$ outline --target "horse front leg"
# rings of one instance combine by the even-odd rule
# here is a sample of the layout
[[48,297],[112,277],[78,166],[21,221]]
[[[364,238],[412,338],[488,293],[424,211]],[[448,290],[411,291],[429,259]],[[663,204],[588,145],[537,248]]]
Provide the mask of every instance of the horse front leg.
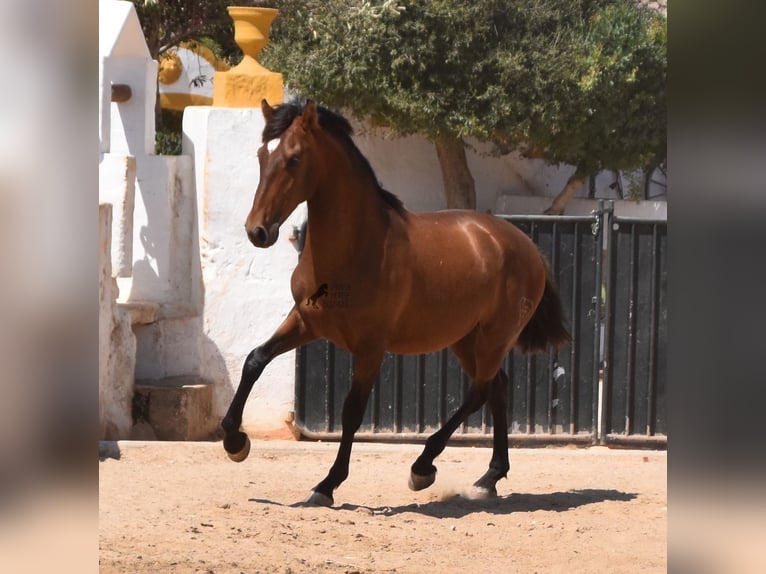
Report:
[[333,491],[348,477],[350,456],[355,433],[361,425],[369,397],[382,361],[383,352],[375,352],[362,355],[356,354],[352,386],[344,402],[342,413],[342,431],[341,442],[335,460],[326,477],[312,489],[311,495],[304,502],[324,506],[332,506],[334,502]]
[[246,433],[239,430],[242,420],[243,409],[254,384],[258,379],[265,368],[276,356],[310,342],[313,338],[308,332],[303,321],[294,307],[284,321],[271,337],[263,344],[250,352],[244,363],[240,382],[229,408],[221,423],[222,428],[225,434],[223,444],[230,459],[236,462],[240,462],[246,459],[250,450],[250,440]]

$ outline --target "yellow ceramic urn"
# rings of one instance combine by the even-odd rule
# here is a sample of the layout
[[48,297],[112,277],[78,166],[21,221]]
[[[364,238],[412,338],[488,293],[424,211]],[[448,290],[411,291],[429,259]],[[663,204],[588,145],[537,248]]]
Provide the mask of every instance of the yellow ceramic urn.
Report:
[[269,8],[230,6],[228,11],[234,23],[235,41],[245,54],[242,61],[230,70],[216,73],[213,88],[213,105],[221,107],[260,107],[261,100],[265,98],[271,105],[283,102],[283,80],[281,74],[269,71],[255,59],[267,43],[271,25],[279,10]]

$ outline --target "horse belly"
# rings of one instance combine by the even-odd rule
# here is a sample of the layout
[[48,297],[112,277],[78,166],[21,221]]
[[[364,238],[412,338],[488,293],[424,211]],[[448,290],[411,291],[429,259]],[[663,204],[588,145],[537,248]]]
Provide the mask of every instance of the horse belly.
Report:
[[464,337],[471,331],[473,327],[463,325],[462,328],[452,328],[448,330],[441,329],[436,332],[427,332],[416,329],[399,331],[387,347],[387,351],[398,354],[420,354],[433,352],[448,347]]
[[410,305],[400,316],[395,328],[391,330],[388,348],[391,352],[403,354],[418,354],[436,351],[449,346],[468,335],[480,321],[481,312],[477,304],[478,300],[471,301],[465,300],[462,305],[454,301],[448,302],[436,297],[428,300],[423,300],[414,305]]

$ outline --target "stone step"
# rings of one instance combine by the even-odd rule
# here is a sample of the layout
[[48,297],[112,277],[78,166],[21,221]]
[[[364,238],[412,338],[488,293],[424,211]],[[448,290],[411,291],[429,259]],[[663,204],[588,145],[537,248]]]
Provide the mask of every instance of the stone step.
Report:
[[189,441],[198,440],[212,440],[217,438],[218,421],[212,416],[213,408],[213,383],[196,376],[179,376],[155,380],[136,380],[133,402],[134,438],[141,439]]

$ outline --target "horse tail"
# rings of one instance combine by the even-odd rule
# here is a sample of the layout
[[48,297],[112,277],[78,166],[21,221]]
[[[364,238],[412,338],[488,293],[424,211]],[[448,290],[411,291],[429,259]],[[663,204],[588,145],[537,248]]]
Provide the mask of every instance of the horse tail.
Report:
[[549,346],[556,348],[572,340],[568,328],[557,287],[551,278],[549,266],[545,262],[546,277],[543,295],[533,315],[520,334],[516,346],[524,353],[530,352],[543,351]]

